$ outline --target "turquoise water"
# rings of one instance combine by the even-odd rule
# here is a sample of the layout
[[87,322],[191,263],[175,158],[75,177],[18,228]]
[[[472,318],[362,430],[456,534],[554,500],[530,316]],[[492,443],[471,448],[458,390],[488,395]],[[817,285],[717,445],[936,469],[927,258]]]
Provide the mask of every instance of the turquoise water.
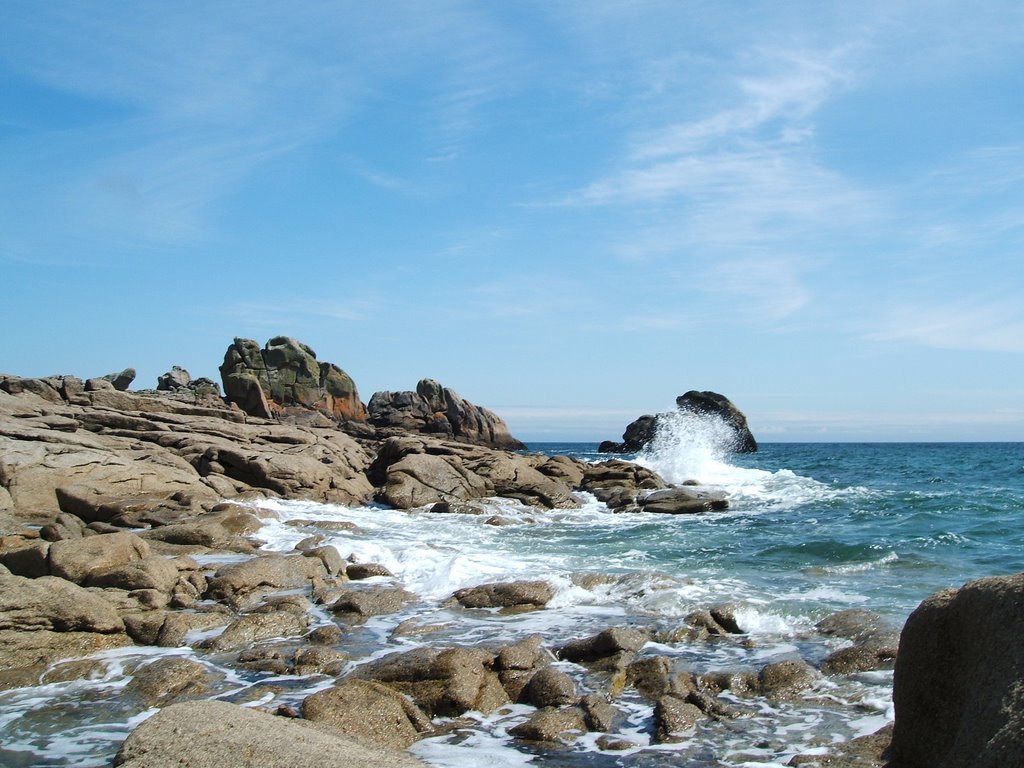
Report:
[[[693,518],[651,519],[643,545],[649,561],[685,574],[729,572],[754,588],[780,594],[817,592],[822,610],[853,600],[901,620],[928,594],[983,576],[1024,571],[1024,443],[842,443],[766,443],[754,454],[721,456],[699,450],[685,459],[682,473],[672,463],[677,456],[640,456],[640,461],[679,481],[704,474],[731,492],[730,512]],[[530,445],[531,449],[595,460],[609,457],[596,453],[596,444],[553,443]],[[634,529],[630,546],[636,546]]]
[[[347,630],[339,646],[358,665],[372,655],[419,645],[481,644],[497,647],[537,632],[551,648],[611,626],[629,624],[664,633],[682,626],[688,613],[731,601],[745,635],[735,640],[651,642],[643,653],[667,656],[696,674],[726,670],[755,671],[770,662],[801,657],[815,666],[838,645],[815,632],[813,624],[839,609],[864,608],[887,616],[896,627],[928,594],[978,577],[1024,571],[1024,444],[763,444],[759,453],[736,456],[722,451],[721,435],[698,425],[678,424],[645,454],[627,457],[654,469],[671,482],[696,480],[727,491],[731,507],[724,512],[679,516],[615,513],[585,493],[579,510],[537,510],[507,499],[483,500],[480,513],[443,515],[370,506],[351,508],[305,502],[255,502],[266,522],[259,535],[268,551],[288,552],[309,535],[322,534],[345,558],[384,564],[417,599],[397,615],[380,617]],[[518,704],[487,716],[473,715],[451,734],[418,742],[411,751],[438,768],[480,766],[760,766],[783,767],[794,755],[874,731],[892,719],[890,670],[821,678],[795,702],[735,701],[746,712],[740,720],[703,722],[687,742],[656,746],[651,739],[652,704],[628,688],[614,702],[626,718],[616,735],[636,744],[624,752],[607,752],[590,733],[560,750],[538,750],[509,737],[508,730],[529,716],[530,708]],[[183,655],[207,666],[219,682],[206,695],[272,710],[281,704],[299,708],[304,697],[331,684],[324,676],[282,677],[240,670],[232,661],[189,647],[178,649],[130,648],[100,655],[91,679],[5,691],[0,698],[0,765],[106,766],[131,728],[154,711],[124,693],[135,672],[165,654]],[[457,610],[447,603],[453,590],[486,582],[529,578],[549,580],[557,594],[545,610],[514,614]],[[601,461],[594,444],[551,443],[530,445],[532,451]],[[603,690],[601,681],[579,666],[559,663],[583,690]],[[320,609],[313,623],[331,623],[332,617]],[[430,632],[396,633],[411,623]],[[507,525],[488,525],[491,514],[501,515]]]

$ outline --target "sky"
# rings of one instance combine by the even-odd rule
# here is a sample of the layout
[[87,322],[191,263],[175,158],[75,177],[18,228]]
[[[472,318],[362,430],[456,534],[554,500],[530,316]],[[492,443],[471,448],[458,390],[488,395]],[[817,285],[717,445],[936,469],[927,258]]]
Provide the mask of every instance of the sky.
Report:
[[218,367],[232,338],[296,337],[351,374],[365,403],[376,390],[412,390],[420,378],[433,378],[504,417],[513,434],[527,441],[616,439],[636,416],[671,409],[676,396],[691,389],[720,391],[742,409],[759,441],[1024,440],[1024,4],[1017,2],[818,2],[586,1],[174,2],[0,0],[0,371],[29,377],[66,373],[86,378],[135,367],[135,388],[151,387],[174,364],[219,381]]

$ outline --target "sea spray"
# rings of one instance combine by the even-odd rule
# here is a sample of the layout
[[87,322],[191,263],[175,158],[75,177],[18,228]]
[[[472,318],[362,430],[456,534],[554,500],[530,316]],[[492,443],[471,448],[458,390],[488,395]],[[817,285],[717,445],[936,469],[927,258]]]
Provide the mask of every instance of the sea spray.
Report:
[[735,431],[726,421],[717,415],[701,414],[681,410],[659,415],[655,437],[637,457],[637,462],[657,472],[670,482],[677,483],[692,481],[706,482],[706,477],[719,477],[727,466],[726,459],[734,451],[736,439]]

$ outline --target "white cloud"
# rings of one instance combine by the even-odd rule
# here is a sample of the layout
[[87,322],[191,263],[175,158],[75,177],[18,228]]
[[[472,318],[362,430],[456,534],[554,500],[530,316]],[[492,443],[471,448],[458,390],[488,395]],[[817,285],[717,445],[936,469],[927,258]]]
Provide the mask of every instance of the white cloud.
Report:
[[1019,302],[991,301],[975,298],[965,300],[927,304],[907,304],[892,308],[878,325],[865,335],[868,340],[886,342],[905,342],[937,349],[1019,353],[1024,351],[1024,308]]

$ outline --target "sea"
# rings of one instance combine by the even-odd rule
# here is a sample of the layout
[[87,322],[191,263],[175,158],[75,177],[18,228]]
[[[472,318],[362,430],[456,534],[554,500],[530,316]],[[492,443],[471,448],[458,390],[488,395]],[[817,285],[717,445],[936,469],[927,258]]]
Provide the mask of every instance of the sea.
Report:
[[[728,510],[692,515],[616,513],[586,493],[578,510],[542,510],[500,497],[482,502],[477,514],[446,514],[275,500],[252,504],[265,521],[260,537],[269,551],[288,552],[309,535],[320,533],[348,559],[384,564],[417,599],[398,615],[377,617],[346,632],[338,648],[351,655],[350,668],[392,652],[424,645],[504,645],[538,633],[551,648],[614,626],[645,627],[655,633],[641,654],[662,655],[692,672],[754,671],[775,660],[802,659],[814,666],[847,641],[821,635],[814,625],[834,612],[855,608],[876,612],[897,628],[928,595],[985,576],[1024,571],[1024,443],[763,443],[754,454],[731,454],[720,430],[679,424],[642,454],[621,456],[651,468],[673,483],[697,481],[728,493]],[[627,687],[613,702],[622,713],[618,750],[603,749],[598,734],[584,734],[555,750],[517,742],[508,732],[534,710],[517,703],[490,714],[469,713],[442,734],[416,742],[410,751],[428,764],[447,767],[516,766],[652,768],[666,766],[784,766],[796,754],[821,754],[832,743],[875,732],[893,720],[891,668],[841,676],[822,676],[796,698],[780,701],[721,694],[742,716],[702,721],[681,743],[654,744],[651,703]],[[186,656],[207,666],[217,682],[204,696],[271,710],[283,705],[299,708],[304,697],[335,683],[325,676],[280,676],[241,670],[226,659],[188,647],[173,649],[131,647],[97,655],[88,678],[4,691],[0,696],[0,766],[106,766],[131,729],[157,711],[128,694],[134,672],[167,655]],[[556,586],[555,598],[543,610],[516,613],[452,608],[448,601],[454,590],[483,583],[541,578]],[[732,603],[743,635],[705,640],[670,639],[689,614],[720,603]],[[595,462],[610,459],[588,443],[536,443],[528,451]],[[601,683],[576,664],[556,662],[584,691],[602,691]],[[331,615],[317,608],[314,623],[332,623]]]

